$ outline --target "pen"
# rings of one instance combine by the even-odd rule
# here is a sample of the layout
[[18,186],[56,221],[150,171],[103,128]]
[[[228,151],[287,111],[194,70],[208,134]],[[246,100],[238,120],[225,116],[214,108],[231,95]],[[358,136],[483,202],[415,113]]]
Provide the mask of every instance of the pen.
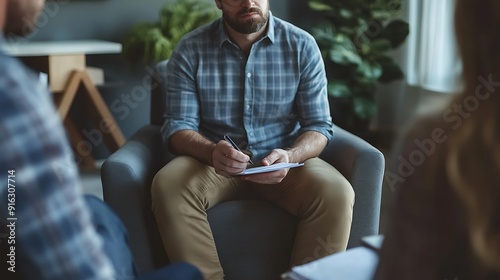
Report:
[[[237,151],[242,152],[241,150],[233,141],[228,135],[224,135],[224,139],[232,145],[234,149],[239,150]],[[253,164],[252,160],[250,159],[248,162],[251,164]]]

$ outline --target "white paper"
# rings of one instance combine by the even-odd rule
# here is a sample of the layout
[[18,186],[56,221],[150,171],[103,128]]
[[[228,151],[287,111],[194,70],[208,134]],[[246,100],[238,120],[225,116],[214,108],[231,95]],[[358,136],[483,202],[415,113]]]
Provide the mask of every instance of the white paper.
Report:
[[304,163],[277,163],[272,165],[266,166],[261,166],[249,168],[240,173],[236,174],[237,175],[248,175],[262,173],[275,171],[288,168],[292,168],[299,167],[304,165]]
[[[372,279],[376,270],[378,262],[378,254],[374,251],[365,247],[356,247],[340,253],[333,254],[323,258],[298,266],[292,268],[292,271],[301,276],[299,279],[318,280],[322,280],[326,279],[331,280],[337,280],[354,279],[358,280],[367,279]],[[325,245],[330,246],[326,242]]]

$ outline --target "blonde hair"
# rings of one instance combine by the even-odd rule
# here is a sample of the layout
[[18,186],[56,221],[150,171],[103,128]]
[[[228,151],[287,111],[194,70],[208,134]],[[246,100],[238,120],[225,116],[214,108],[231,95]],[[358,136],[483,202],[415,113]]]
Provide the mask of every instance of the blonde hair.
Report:
[[[446,167],[449,182],[464,206],[472,249],[479,260],[485,265],[500,272],[500,82],[500,57],[500,0],[457,0],[455,15],[455,29],[457,41],[463,64],[463,75],[464,89],[452,102],[456,104],[464,104],[469,101],[477,101],[478,107],[467,116],[461,126],[450,132],[450,141],[447,148]],[[494,83],[488,85],[488,80]]]

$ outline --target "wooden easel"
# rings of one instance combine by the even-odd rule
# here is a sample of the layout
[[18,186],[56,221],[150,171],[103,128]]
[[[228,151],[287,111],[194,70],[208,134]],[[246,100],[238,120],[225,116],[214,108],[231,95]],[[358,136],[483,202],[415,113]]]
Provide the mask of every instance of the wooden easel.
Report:
[[78,93],[85,94],[92,109],[92,118],[97,127],[101,127],[105,124],[105,129],[100,129],[104,143],[108,149],[112,152],[116,150],[125,143],[125,138],[115,121],[105,102],[97,89],[92,82],[88,74],[85,70],[75,70],[71,72],[65,88],[62,92],[58,92],[54,93],[54,97],[58,112],[64,122],[65,127],[74,150],[79,154],[77,156],[81,158],[81,165],[84,167],[94,167],[94,159],[90,152],[81,151],[82,144],[89,143],[82,137],[82,133],[77,128],[73,121],[68,116],[69,111]]

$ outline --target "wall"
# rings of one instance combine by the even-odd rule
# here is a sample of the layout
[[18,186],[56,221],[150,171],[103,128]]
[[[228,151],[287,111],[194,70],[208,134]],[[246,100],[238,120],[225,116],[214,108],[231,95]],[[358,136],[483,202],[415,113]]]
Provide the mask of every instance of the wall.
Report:
[[[40,18],[38,29],[26,38],[35,41],[85,40],[94,39],[120,42],[129,29],[138,22],[148,21],[153,22],[158,20],[160,8],[167,2],[174,2],[172,0],[48,0]],[[94,66],[103,68],[108,85],[100,88],[102,94],[124,134],[127,139],[138,129],[149,122],[149,110],[150,102],[147,87],[144,83],[149,74],[148,69],[132,69],[121,55],[93,55],[88,57],[88,64]],[[288,0],[272,0],[270,4],[274,14],[288,20]],[[103,158],[108,154],[103,145],[94,145],[94,157]],[[83,115],[80,123],[84,121],[84,109],[80,102],[73,109],[77,115]],[[91,128],[86,128],[89,132]]]

